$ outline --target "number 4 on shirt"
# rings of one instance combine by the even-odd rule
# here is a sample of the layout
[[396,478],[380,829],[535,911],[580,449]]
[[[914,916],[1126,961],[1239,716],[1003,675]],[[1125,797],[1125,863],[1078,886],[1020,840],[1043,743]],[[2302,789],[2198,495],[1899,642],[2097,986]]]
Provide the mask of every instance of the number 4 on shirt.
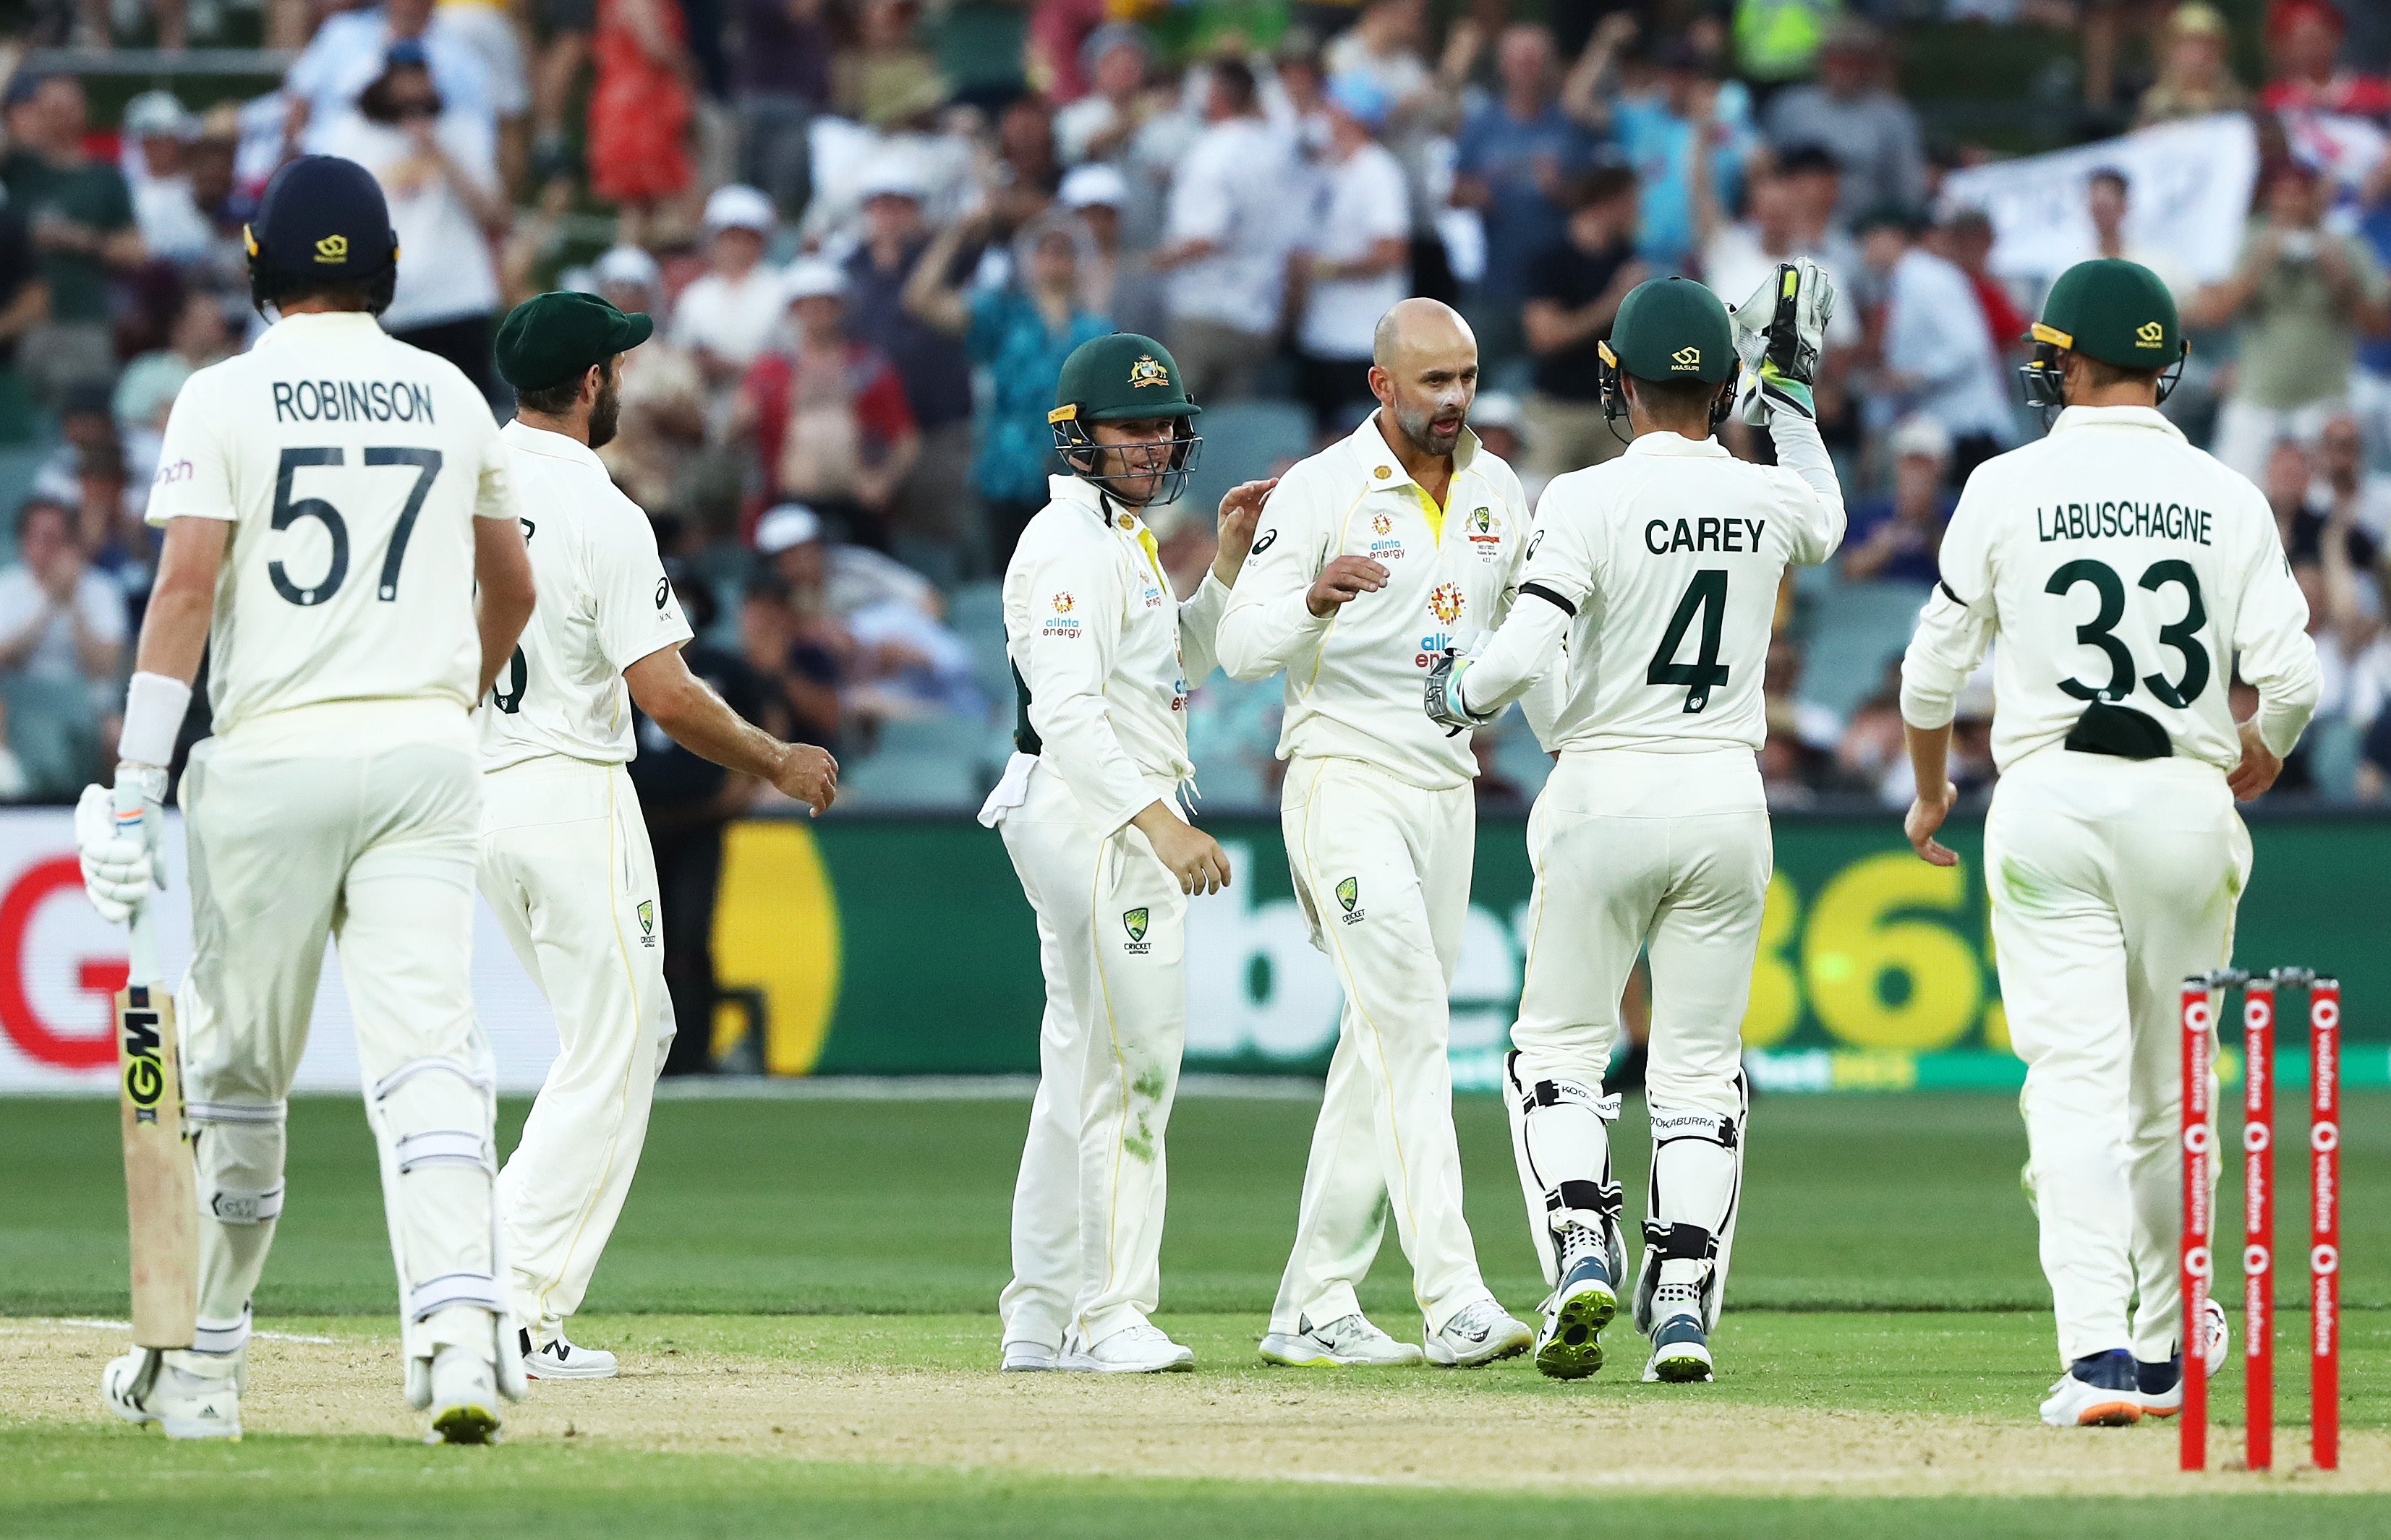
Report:
[[[1683,686],[1687,691],[1684,712],[1690,714],[1704,712],[1713,688],[1728,683],[1730,669],[1718,661],[1729,573],[1725,569],[1697,571],[1674,612],[1648,669],[1647,683],[1655,686]],[[1698,649],[1694,661],[1685,664],[1674,661],[1698,613],[1702,622]]]

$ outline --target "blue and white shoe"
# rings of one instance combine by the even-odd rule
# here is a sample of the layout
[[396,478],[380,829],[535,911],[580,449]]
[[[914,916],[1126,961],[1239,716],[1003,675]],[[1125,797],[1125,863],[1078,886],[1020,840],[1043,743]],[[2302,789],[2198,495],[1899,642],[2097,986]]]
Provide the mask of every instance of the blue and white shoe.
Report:
[[[2164,1361],[2136,1361],[2136,1394],[2143,1416],[2164,1418],[2177,1416],[2182,1406],[2181,1354],[2180,1351]],[[2206,1373],[2212,1380],[2223,1369],[2229,1350],[2229,1316],[2222,1303],[2213,1298],[2206,1301],[2204,1358]]]
[[1653,1353],[1643,1376],[1644,1381],[1679,1383],[1708,1382],[1713,1380],[1713,1363],[1700,1316],[1692,1314],[1675,1314],[1661,1320],[1652,1334]]
[[1596,1251],[1579,1256],[1547,1303],[1535,1347],[1535,1366],[1547,1377],[1569,1380],[1589,1377],[1601,1368],[1605,1354],[1597,1334],[1614,1319],[1620,1301],[1604,1255]]
[[2043,1423],[2055,1427],[2120,1427],[2135,1425],[2142,1415],[2137,1364],[2128,1349],[2116,1349],[2074,1359],[2067,1374],[2055,1383],[2039,1411]]

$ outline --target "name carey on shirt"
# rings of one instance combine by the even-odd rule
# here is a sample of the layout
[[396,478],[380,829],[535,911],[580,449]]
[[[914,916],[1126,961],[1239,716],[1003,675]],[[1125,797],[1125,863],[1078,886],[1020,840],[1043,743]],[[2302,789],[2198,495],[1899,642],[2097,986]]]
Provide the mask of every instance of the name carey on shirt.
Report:
[[430,388],[422,383],[402,380],[375,381],[304,379],[296,381],[273,381],[270,388],[277,421],[335,422],[434,422],[433,404]]
[[2106,500],[2093,503],[2066,503],[2036,508],[2038,539],[2046,544],[2061,540],[2134,537],[2187,540],[2204,545],[2211,545],[2211,511],[2176,503]]
[[1760,551],[1765,520],[1704,516],[1693,519],[1650,520],[1644,529],[1644,542],[1650,554],[1661,555],[1679,551],[1743,553]]

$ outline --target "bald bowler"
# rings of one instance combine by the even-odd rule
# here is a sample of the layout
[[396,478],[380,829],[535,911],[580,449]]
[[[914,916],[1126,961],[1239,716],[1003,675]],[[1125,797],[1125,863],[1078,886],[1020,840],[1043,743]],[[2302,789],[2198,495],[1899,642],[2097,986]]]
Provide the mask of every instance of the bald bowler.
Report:
[[[1428,662],[1466,632],[1493,628],[1511,606],[1527,544],[1529,510],[1517,476],[1466,427],[1480,374],[1476,338],[1455,311],[1430,299],[1409,299],[1389,310],[1376,328],[1370,381],[1379,407],[1351,437],[1289,469],[1271,497],[1217,637],[1221,665],[1241,680],[1286,674],[1283,827],[1296,893],[1345,991],[1345,1006],[1303,1189],[1297,1238],[1261,1351],[1267,1362],[1306,1367],[1418,1362],[1468,1367],[1523,1352],[1532,1334],[1503,1311],[1482,1281],[1462,1207],[1463,1186],[1451,1113],[1448,992],[1467,910],[1475,836],[1470,737],[1430,725],[1417,708]],[[1375,1258],[1389,1213],[1412,1264],[1424,1344],[1398,1341],[1362,1315],[1355,1290]]]

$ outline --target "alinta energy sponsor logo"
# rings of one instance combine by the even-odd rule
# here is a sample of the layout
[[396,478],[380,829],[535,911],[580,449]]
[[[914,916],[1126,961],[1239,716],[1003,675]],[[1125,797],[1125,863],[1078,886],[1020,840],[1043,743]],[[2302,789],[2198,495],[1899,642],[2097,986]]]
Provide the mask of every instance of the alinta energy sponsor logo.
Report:
[[1076,637],[1081,633],[1082,623],[1075,615],[1076,602],[1074,596],[1066,590],[1053,595],[1050,602],[1052,611],[1042,626],[1042,634],[1049,636]]
[[1431,592],[1428,601],[1430,609],[1440,622],[1447,625],[1453,625],[1461,615],[1465,603],[1463,592],[1457,584],[1447,583],[1437,585]]
[[1389,514],[1382,512],[1373,515],[1371,525],[1375,537],[1368,547],[1368,555],[1372,559],[1383,561],[1400,560],[1404,553],[1402,540],[1393,534],[1394,521]]

